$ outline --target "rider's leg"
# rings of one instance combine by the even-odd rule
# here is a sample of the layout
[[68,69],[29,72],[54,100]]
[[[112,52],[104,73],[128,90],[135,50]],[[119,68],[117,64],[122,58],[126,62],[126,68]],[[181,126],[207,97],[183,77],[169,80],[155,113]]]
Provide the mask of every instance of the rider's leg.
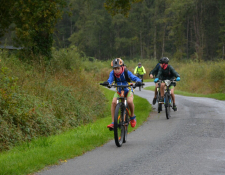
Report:
[[158,83],[156,83],[155,86],[155,93],[152,103],[154,106],[156,103],[156,99],[157,101],[156,97],[157,99],[157,93]]
[[114,97],[112,101],[111,107],[111,111],[112,123],[108,125],[107,124],[107,128],[113,128],[114,126],[114,120],[115,110],[117,103],[117,94],[118,93],[114,94]]
[[111,108],[111,112],[112,122],[114,122],[115,109],[117,104],[117,98],[114,97],[112,101]]
[[174,92],[174,88],[171,89],[171,94],[174,105],[175,103],[175,97]]
[[177,107],[175,103],[175,97],[174,90],[174,86],[171,86],[171,95],[173,102],[173,107],[172,107],[174,111],[177,111]]
[[129,92],[127,98],[128,105],[130,109],[131,113],[132,118],[131,116],[130,120],[131,119],[130,121],[131,127],[135,127],[136,125],[136,116],[134,114],[134,108],[133,97],[133,93],[131,92]]
[[164,90],[165,86],[165,83],[161,83],[160,89],[161,97],[164,97],[164,92],[165,88]]
[[161,96],[159,101],[162,103],[164,102],[164,92],[165,88],[164,90],[165,86],[165,83],[161,83],[160,90]]
[[155,85],[155,96],[154,96],[156,99],[157,95],[157,89],[159,85],[158,84],[157,82]]

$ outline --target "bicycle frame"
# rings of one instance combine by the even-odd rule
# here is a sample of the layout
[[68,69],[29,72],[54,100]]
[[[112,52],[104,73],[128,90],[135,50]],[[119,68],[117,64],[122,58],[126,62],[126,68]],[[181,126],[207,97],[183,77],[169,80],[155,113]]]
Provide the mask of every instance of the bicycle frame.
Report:
[[[124,89],[122,88],[120,97],[117,98],[117,104],[121,103],[125,105],[124,106],[129,117],[131,117],[131,114],[128,108],[127,97],[125,97],[124,93]],[[124,113],[124,120],[122,121],[125,121],[125,117],[126,117]]]
[[172,85],[167,86],[169,85],[166,85],[166,87],[164,95],[164,105],[167,106],[168,106],[166,99],[166,96],[170,98],[167,99],[171,99],[172,98],[171,94],[171,90],[170,87]]

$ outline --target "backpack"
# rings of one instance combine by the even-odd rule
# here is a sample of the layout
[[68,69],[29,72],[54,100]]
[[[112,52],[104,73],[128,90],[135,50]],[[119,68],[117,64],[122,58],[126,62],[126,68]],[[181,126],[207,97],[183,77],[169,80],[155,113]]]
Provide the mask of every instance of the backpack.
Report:
[[[131,80],[128,75],[128,71],[125,67],[124,72],[125,78],[127,82],[131,82]],[[114,74],[114,78],[115,84],[117,82],[116,79],[115,75]]]
[[161,68],[160,63],[158,63],[157,66],[158,66],[158,70]]

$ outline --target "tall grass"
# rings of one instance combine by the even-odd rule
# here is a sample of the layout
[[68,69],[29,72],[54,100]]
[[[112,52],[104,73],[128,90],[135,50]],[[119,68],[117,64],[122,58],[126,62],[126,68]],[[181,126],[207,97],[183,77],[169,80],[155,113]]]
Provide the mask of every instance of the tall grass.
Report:
[[[177,84],[176,89],[192,93],[206,94],[219,93],[225,93],[225,61],[221,60],[216,61],[198,62],[190,60],[185,60],[181,61],[173,60],[168,63],[179,73],[181,77],[181,81]],[[101,67],[98,60],[91,64],[92,67],[97,66],[100,71],[98,74],[99,75],[96,79],[104,81],[108,79],[109,73],[112,69],[109,61],[105,62],[101,62]],[[149,72],[156,66],[157,62],[156,60],[148,60],[142,59],[144,60],[139,60],[146,69],[146,74],[143,79],[149,79]],[[126,64],[128,69],[133,73],[136,66],[137,66],[137,62],[130,60],[124,60],[125,64]],[[89,65],[86,62],[85,65]]]
[[51,62],[44,62],[43,60],[26,63],[22,62],[14,55],[9,56],[4,52],[0,54],[0,139],[0,150],[9,149],[16,144],[19,144],[23,141],[28,141],[41,136],[47,136],[59,133],[66,130],[92,121],[99,117],[103,116],[104,110],[104,106],[103,106],[105,98],[101,92],[98,85],[93,81],[93,77],[88,76],[81,67],[80,61],[80,56],[76,50],[72,49],[68,51],[63,50],[54,52],[54,56]]
[[219,61],[215,62],[209,61],[211,62],[201,62],[203,63],[190,62],[187,64],[183,63],[175,65],[178,67],[179,72],[181,75],[181,80],[182,80],[179,84],[178,89],[180,90],[189,92],[194,93],[208,94],[215,93],[225,93],[225,62],[223,61]]

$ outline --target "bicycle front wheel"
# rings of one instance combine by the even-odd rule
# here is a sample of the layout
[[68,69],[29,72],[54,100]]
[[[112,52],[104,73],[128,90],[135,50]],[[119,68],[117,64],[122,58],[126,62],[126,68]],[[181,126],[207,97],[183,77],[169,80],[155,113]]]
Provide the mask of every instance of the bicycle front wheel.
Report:
[[171,100],[171,96],[167,94],[165,96],[165,106],[166,114],[166,118],[169,119],[171,117],[170,114]]
[[115,144],[119,147],[121,147],[124,139],[124,128],[123,121],[124,111],[124,107],[122,103],[118,103],[115,110],[114,121],[114,134]]

